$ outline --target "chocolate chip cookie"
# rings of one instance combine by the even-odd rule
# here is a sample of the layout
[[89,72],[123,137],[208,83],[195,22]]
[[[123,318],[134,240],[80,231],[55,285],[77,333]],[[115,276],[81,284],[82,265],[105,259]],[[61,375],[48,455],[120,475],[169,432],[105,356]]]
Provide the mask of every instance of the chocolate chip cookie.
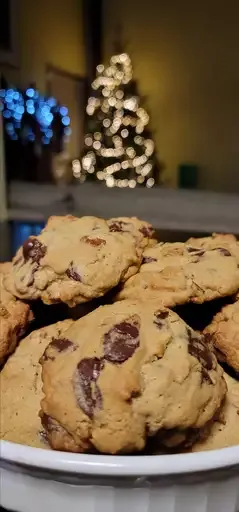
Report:
[[186,440],[189,431],[201,429],[215,414],[220,407],[226,392],[226,385],[216,358],[205,343],[204,336],[193,331],[172,311],[158,307],[155,303],[147,303],[125,301],[103,306],[73,324],[62,339],[61,336],[48,346],[41,359],[44,398],[41,403],[41,420],[50,444],[55,449],[77,452],[131,453],[143,450],[147,444],[149,438],[162,433],[162,443],[169,444],[172,432],[172,444],[181,444]]
[[10,293],[6,290],[3,284],[4,277],[11,269],[11,263],[0,264],[0,365],[2,365],[9,354],[13,352],[19,340],[24,334],[29,324],[33,317],[29,305],[17,299]]
[[9,359],[0,375],[1,420],[0,425],[0,438],[6,440],[35,447],[47,447],[48,445],[44,443],[44,437],[40,435],[42,428],[40,419],[38,415],[42,394],[41,367],[39,363],[39,359],[50,342],[54,342],[55,338],[63,337],[65,332],[73,322],[70,320],[69,319],[33,332],[21,341],[15,352]]
[[204,249],[187,245],[183,243],[159,243],[153,247],[145,250],[143,256],[143,263],[138,274],[132,277],[125,283],[117,296],[117,300],[128,299],[134,300],[137,298],[144,300],[156,299],[164,305],[170,307],[189,302],[201,303],[226,296],[235,293],[239,286],[239,271],[236,257],[232,255],[228,249],[221,247],[217,247],[210,249]]
[[225,373],[224,376],[227,384],[228,390],[222,410],[218,418],[213,424],[208,436],[204,439],[201,440],[192,447],[192,451],[196,452],[201,451],[219,449],[235,445],[239,445],[239,382],[233,379]]
[[77,218],[69,216],[59,218],[55,217],[50,219],[46,227],[39,236],[30,237],[19,250],[13,260],[12,271],[5,281],[6,288],[19,298],[32,300],[40,298],[44,303],[49,304],[63,301],[71,307],[79,303],[83,303],[100,296],[137,272],[142,258],[142,249],[134,236],[129,232],[118,232],[110,230],[106,221],[92,217]]
[[234,303],[227,305],[218,313],[214,317],[211,324],[205,329],[205,333],[210,334],[217,353],[218,359],[223,362],[225,362],[237,372],[239,372],[239,300]]

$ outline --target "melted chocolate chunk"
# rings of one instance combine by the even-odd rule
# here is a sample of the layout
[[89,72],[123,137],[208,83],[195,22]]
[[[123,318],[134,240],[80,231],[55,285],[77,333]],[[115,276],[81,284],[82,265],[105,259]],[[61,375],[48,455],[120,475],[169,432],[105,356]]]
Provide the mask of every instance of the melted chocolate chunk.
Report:
[[151,257],[144,257],[142,263],[142,264],[146,264],[150,263],[158,261],[156,260],[158,259]]
[[114,221],[116,222],[111,222],[113,223],[109,225],[109,228],[110,232],[121,232],[126,230],[125,227],[129,224],[123,221]]
[[93,246],[96,247],[101,246],[106,244],[106,241],[103,239],[96,237],[98,238],[91,238],[86,236],[81,239],[81,240],[88,244]]
[[207,370],[203,367],[201,369],[201,383],[205,382],[205,381],[209,383],[210,384],[212,384],[213,383],[209,374]]
[[73,377],[73,387],[77,402],[78,406],[82,409],[85,414],[92,419],[95,409],[102,409],[102,395],[100,390],[96,382],[100,375],[100,373],[104,366],[103,360],[96,357],[83,359],[79,362],[76,370]]
[[139,230],[143,235],[144,237],[148,237],[148,238],[152,237],[154,229],[150,226],[145,226],[143,227]]
[[188,245],[187,250],[189,253],[196,253],[201,252],[205,253],[204,252],[201,248],[197,248],[189,246]]
[[205,342],[205,339],[203,335],[198,335],[189,329],[187,329],[188,337],[189,341],[188,342],[188,350],[189,354],[196,358],[200,362],[202,366],[201,374],[202,376],[202,381],[206,381],[211,382],[210,376],[207,372],[213,369],[213,359],[212,355]]
[[45,256],[47,249],[47,247],[42,244],[37,238],[34,238],[30,237],[24,242],[22,250],[23,250],[23,256],[25,260],[26,261],[30,259],[34,262],[38,263],[39,265],[40,260]]
[[74,344],[68,339],[66,338],[58,338],[60,339],[55,338],[54,337],[49,346],[53,347],[54,348],[59,352],[63,352],[68,350],[70,348],[75,348]]
[[51,354],[51,350],[52,348],[56,350],[57,350],[58,353],[64,352],[70,349],[71,349],[71,351],[77,350],[75,346],[71,341],[66,338],[53,338],[52,340],[43,353],[40,359],[41,364],[49,360],[54,361],[55,359],[54,350]]
[[131,357],[139,346],[140,342],[139,333],[139,323],[137,322],[132,323],[129,321],[124,321],[118,324],[117,324],[106,333],[104,337],[104,356],[106,360],[112,363],[116,363],[120,364],[124,362]]
[[162,328],[164,325],[163,319],[164,320],[168,317],[169,313],[168,311],[163,311],[155,313],[155,318],[154,323],[158,328]]
[[222,254],[222,255],[227,256],[231,256],[231,255],[230,251],[224,248],[216,248],[212,250],[216,250]]
[[66,270],[66,274],[69,278],[79,282],[81,282],[81,277],[76,268],[76,267],[73,266],[73,261],[72,261],[69,268]]
[[40,417],[41,415],[41,421],[42,425],[45,430],[50,432],[55,430],[57,429],[57,425],[54,422],[53,418],[50,416],[42,412],[41,411]]

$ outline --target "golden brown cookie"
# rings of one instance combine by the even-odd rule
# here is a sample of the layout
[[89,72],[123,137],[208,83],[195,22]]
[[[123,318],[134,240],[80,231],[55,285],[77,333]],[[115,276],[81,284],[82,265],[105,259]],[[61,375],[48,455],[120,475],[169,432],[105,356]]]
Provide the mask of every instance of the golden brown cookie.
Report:
[[178,304],[183,304],[189,302],[201,303],[226,296],[235,293],[239,286],[239,272],[237,260],[227,249],[223,248],[204,249],[192,247],[182,243],[159,243],[153,247],[145,250],[143,256],[143,263],[138,274],[132,277],[123,285],[121,290],[117,296],[117,300],[128,299],[134,300],[139,298],[143,300],[157,300],[165,306],[172,307]]
[[8,290],[18,297],[31,300],[40,298],[44,303],[49,304],[59,302],[64,302],[71,306],[82,303],[103,295],[118,284],[136,273],[141,263],[142,249],[133,235],[128,232],[111,232],[105,220],[92,217],[77,218],[69,216],[59,218],[55,217],[50,219],[46,227],[39,236],[30,237],[19,250],[13,260],[12,270],[5,280],[5,284]]
[[223,375],[227,383],[228,390],[222,410],[218,418],[214,423],[207,438],[196,443],[192,448],[193,452],[201,451],[219,449],[235,445],[239,445],[239,381],[234,380],[226,374]]
[[6,263],[0,264],[0,365],[2,365],[9,354],[13,352],[19,340],[24,334],[29,324],[33,317],[29,305],[17,299],[10,293],[6,290],[3,284],[4,277],[11,269],[11,263]]
[[63,321],[33,332],[21,341],[15,352],[9,359],[0,375],[1,420],[0,423],[0,438],[8,441],[42,448],[47,447],[40,434],[42,430],[40,419],[38,415],[42,393],[41,368],[39,363],[39,359],[47,346],[55,337],[63,336],[65,331],[72,323],[71,319]]
[[73,324],[62,341],[60,337],[48,346],[41,359],[44,397],[41,403],[41,413],[42,423],[51,446],[56,449],[78,452],[91,452],[96,450],[103,453],[133,453],[144,449],[149,439],[161,433],[166,445],[180,444],[184,442],[189,432],[200,429],[212,418],[220,407],[226,391],[226,385],[215,356],[208,348],[203,336],[190,329],[174,312],[158,307],[154,304],[128,301],[125,301],[101,307]]
[[237,372],[239,372],[239,300],[234,303],[227,305],[218,313],[214,317],[211,324],[205,329],[205,333],[209,333],[211,335],[213,343],[217,352],[218,358],[220,361],[225,362]]

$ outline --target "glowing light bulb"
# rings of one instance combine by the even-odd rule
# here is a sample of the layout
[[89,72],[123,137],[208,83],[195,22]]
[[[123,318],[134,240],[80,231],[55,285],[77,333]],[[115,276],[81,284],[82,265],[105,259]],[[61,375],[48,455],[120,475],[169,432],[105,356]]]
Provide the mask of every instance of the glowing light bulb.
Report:
[[124,138],[128,137],[129,133],[130,132],[126,129],[123,129],[121,132],[121,136]]
[[79,160],[77,159],[76,159],[72,161],[72,167],[73,175],[77,178],[79,178],[81,174],[81,165]]
[[102,73],[104,70],[104,65],[103,64],[99,64],[96,68],[96,69],[98,73]]
[[102,134],[99,132],[95,132],[94,135],[94,139],[97,140],[101,140],[102,138]]
[[110,119],[107,118],[103,120],[103,126],[107,128],[110,127],[111,123]]
[[99,141],[94,141],[93,143],[93,147],[95,150],[99,150],[101,146],[101,142]]
[[146,186],[149,188],[153,187],[155,183],[155,182],[154,178],[149,178],[146,183]]
[[115,97],[113,96],[109,98],[108,102],[110,106],[114,106],[115,105],[117,101]]
[[106,178],[106,183],[107,187],[111,187],[110,188],[114,187],[115,183],[114,177],[112,176],[110,176]]
[[115,94],[117,99],[122,99],[124,96],[124,92],[121,90],[117,90]]
[[93,141],[92,138],[93,137],[86,136],[85,138],[85,142],[86,146],[91,146]]

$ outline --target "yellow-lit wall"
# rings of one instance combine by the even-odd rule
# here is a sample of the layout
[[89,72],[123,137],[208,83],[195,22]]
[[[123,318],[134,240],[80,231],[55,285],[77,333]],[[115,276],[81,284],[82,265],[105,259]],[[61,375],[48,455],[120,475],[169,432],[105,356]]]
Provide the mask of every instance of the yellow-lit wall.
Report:
[[25,86],[31,82],[35,82],[40,91],[45,92],[46,80],[45,65],[49,63],[64,70],[72,73],[85,75],[85,51],[83,45],[83,31],[82,6],[80,0],[18,0],[18,20],[19,58],[19,69],[4,68],[4,72],[8,80],[19,85]]
[[147,96],[146,106],[151,114],[151,126],[155,133],[155,138],[158,152],[166,165],[166,178],[175,187],[178,180],[176,170],[179,163],[187,161],[197,163],[200,167],[200,187],[217,190],[239,191],[239,63],[238,59],[239,43],[239,4],[238,0],[204,0],[200,1],[182,0],[120,0],[116,2],[105,0],[104,22],[105,26],[105,59],[113,52],[113,45],[116,24],[122,22],[127,50],[132,58],[135,77],[138,81],[140,93]]

